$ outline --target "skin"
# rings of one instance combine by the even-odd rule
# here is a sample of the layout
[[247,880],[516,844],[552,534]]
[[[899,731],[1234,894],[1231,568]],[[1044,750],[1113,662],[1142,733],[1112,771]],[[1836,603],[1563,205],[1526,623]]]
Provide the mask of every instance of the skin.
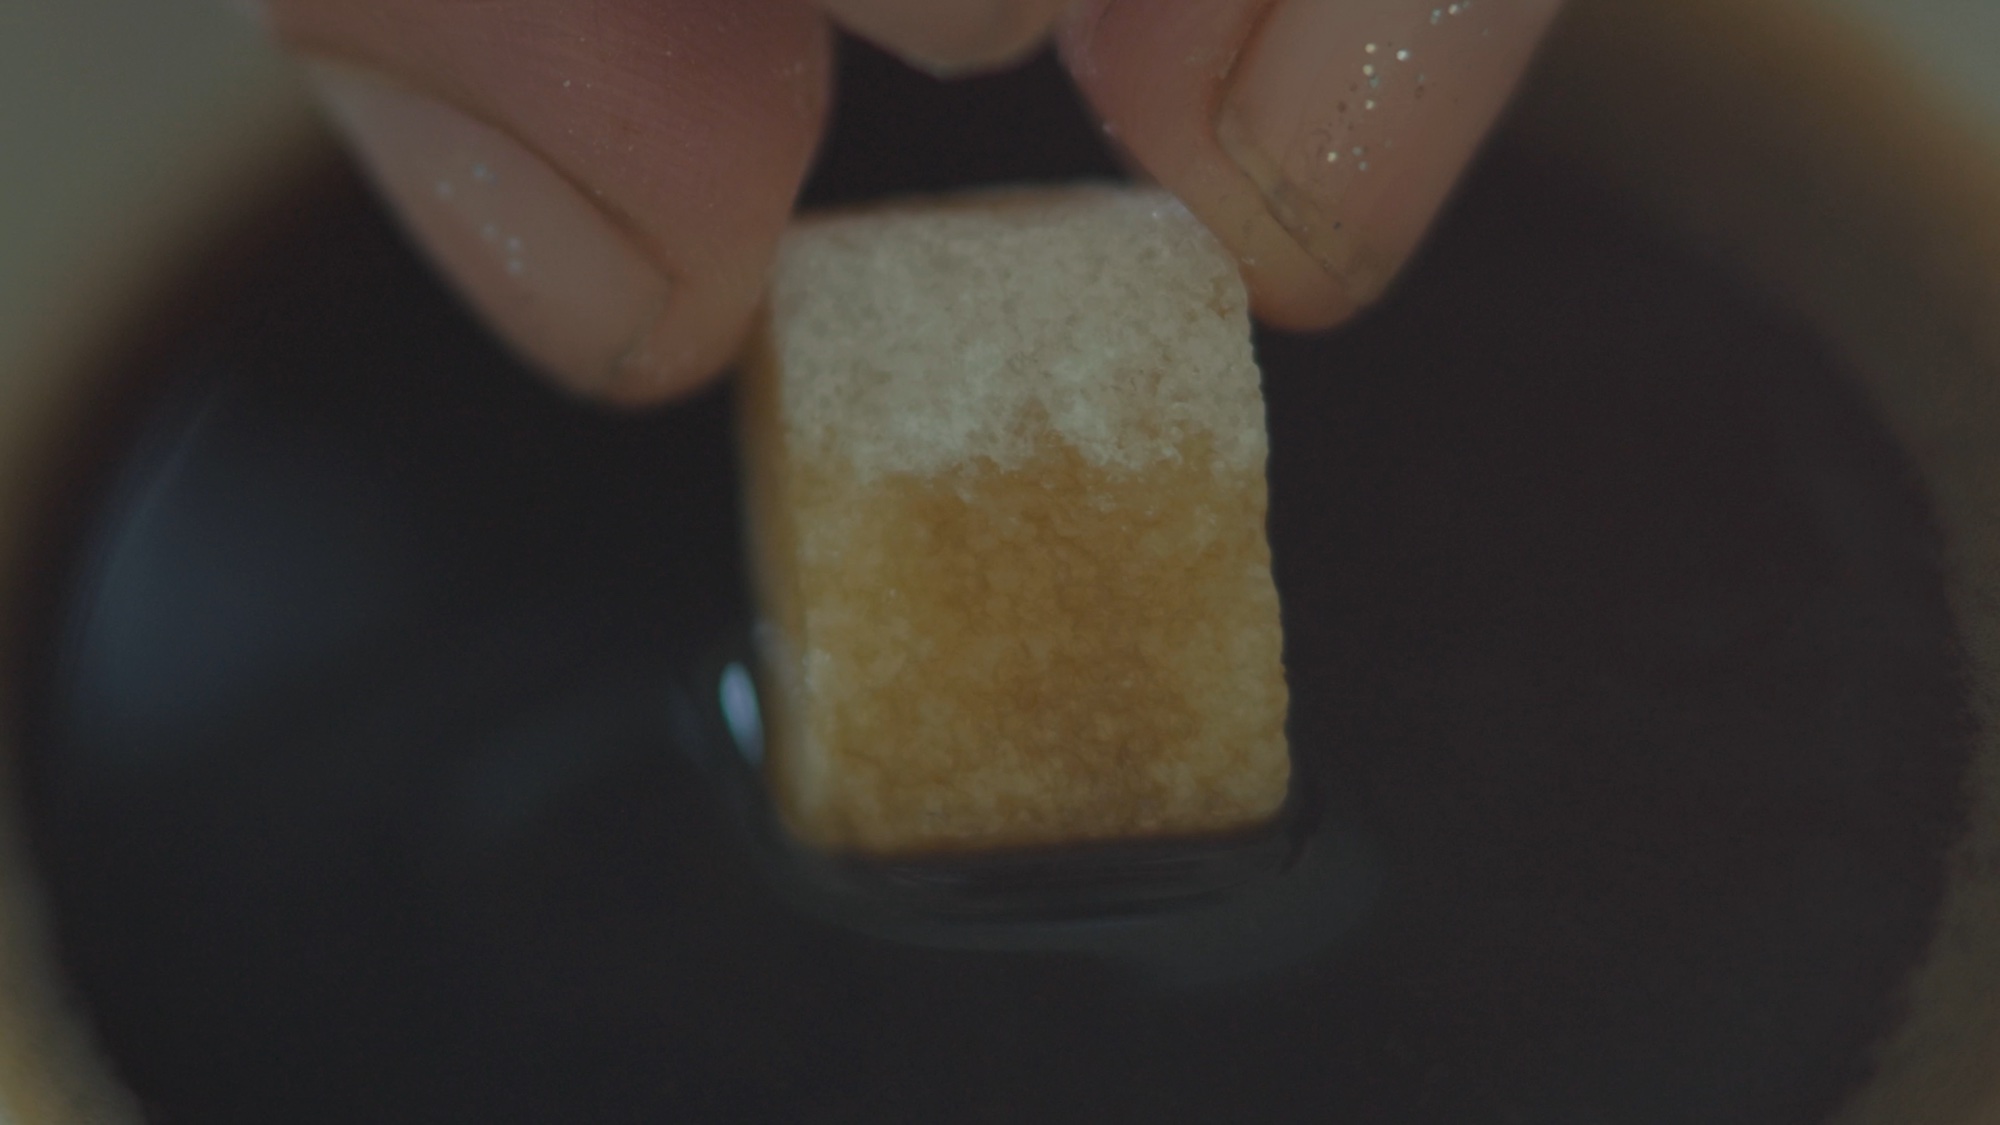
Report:
[[[1351,315],[1380,287],[1352,285],[1273,200],[1272,185],[1217,141],[1218,116],[1231,106],[1237,65],[1331,67],[1378,34],[1398,35],[1428,14],[1431,0],[1291,0],[1320,6],[1304,22],[1327,42],[1296,44],[1296,19],[1277,47],[1255,50],[1275,0],[263,0],[268,27],[308,68],[394,208],[495,330],[559,383],[585,396],[637,406],[672,399],[711,380],[733,356],[760,300],[768,267],[828,117],[833,26],[843,26],[943,79],[1007,67],[1053,39],[1086,100],[1135,166],[1177,194],[1239,258],[1261,319],[1294,330],[1332,327]],[[1479,0],[1487,38],[1514,45],[1494,73],[1455,97],[1433,97],[1393,147],[1421,181],[1349,216],[1343,236],[1381,231],[1391,271],[1427,225],[1553,13],[1555,0]],[[467,212],[433,149],[456,148],[463,133],[469,169],[522,169],[505,180],[504,229]],[[1323,82],[1262,82],[1254,121],[1290,121],[1287,93]],[[521,264],[495,249],[514,228],[546,234]],[[1308,175],[1317,166],[1275,140]],[[1384,152],[1375,183],[1390,181]]]

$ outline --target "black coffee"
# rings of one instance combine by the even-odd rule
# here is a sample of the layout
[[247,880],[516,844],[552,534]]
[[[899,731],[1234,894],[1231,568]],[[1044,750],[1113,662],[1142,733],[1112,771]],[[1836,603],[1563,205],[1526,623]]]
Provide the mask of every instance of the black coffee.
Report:
[[[358,195],[335,192],[140,374],[169,387],[66,552],[40,664],[29,778],[32,827],[67,967],[122,1075],[162,1122],[1196,1121],[1807,1123],[1867,1073],[1934,922],[1970,748],[1965,689],[1932,526],[1915,474],[1836,364],[1805,331],[1587,190],[1500,151],[1388,302],[1336,336],[1261,338],[1272,424],[1273,539],[1285,609],[1295,751],[1313,782],[1328,876],[1188,922],[1139,918],[1138,943],[912,943],[800,915],[755,867],[685,742],[696,736],[669,692],[744,618],[726,393],[636,418],[580,407],[544,390],[495,351]],[[821,202],[1000,179],[1109,173],[1108,163],[1047,62],[1022,75],[943,90],[851,51],[843,116],[811,194]]]

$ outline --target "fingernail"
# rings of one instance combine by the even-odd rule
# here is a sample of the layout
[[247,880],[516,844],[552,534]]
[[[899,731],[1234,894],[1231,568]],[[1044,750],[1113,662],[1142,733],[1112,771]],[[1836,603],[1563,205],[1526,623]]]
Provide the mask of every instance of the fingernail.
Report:
[[1261,21],[1227,76],[1216,124],[1220,146],[1257,187],[1269,212],[1302,248],[1343,285],[1357,304],[1377,298],[1418,243],[1526,67],[1560,0],[1466,0],[1414,3],[1395,0],[1280,0]]
[[1019,58],[1039,43],[1053,14],[1050,3],[1033,0],[823,0],[823,6],[843,25],[898,55],[911,65],[943,79],[998,67]]
[[612,394],[620,383],[645,376],[633,368],[648,352],[648,336],[669,300],[670,282],[611,216],[559,171],[509,133],[442,102],[346,65],[317,63],[308,68],[332,116],[351,139],[376,183],[429,254],[488,320],[526,356],[575,390],[588,394]]

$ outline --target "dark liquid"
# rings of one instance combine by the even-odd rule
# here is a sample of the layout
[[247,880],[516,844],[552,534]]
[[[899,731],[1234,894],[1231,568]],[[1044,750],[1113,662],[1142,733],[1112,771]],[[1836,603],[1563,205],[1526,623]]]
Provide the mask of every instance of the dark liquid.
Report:
[[[751,864],[665,706],[665,682],[714,647],[744,614],[725,393],[638,418],[596,412],[547,393],[496,353],[357,197],[314,209],[212,316],[189,324],[146,378],[172,382],[68,552],[41,664],[29,811],[66,964],[123,1076],[163,1122],[956,1121],[1811,1122],[1861,1079],[1935,921],[1971,743],[1936,534],[1910,466],[1815,340],[1597,198],[1500,153],[1475,178],[1434,243],[1383,308],[1331,338],[1262,338],[1273,432],[1272,533],[1286,617],[1295,752],[1311,765],[1324,827],[1361,876],[1324,880],[1174,935],[1151,963],[1090,951],[986,951],[906,943],[800,916]],[[1107,168],[1051,70],[940,92],[856,52],[842,121],[812,192],[820,200]]]

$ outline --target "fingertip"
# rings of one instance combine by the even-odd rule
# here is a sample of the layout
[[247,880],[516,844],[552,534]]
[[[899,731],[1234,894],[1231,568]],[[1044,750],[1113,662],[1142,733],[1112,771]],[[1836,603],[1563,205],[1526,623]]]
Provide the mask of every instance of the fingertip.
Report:
[[320,99],[410,233],[464,296],[521,356],[575,394],[593,395],[605,391],[621,372],[620,360],[669,304],[676,286],[666,270],[595,200],[510,131],[396,79],[347,62],[308,58],[304,68]]
[[1254,314],[1260,322],[1277,329],[1298,332],[1323,330],[1345,322],[1366,306],[1315,263],[1290,254],[1282,265],[1270,266],[1260,261],[1240,259]]
[[939,77],[959,77],[1003,68],[1024,58],[1042,44],[1064,5],[1064,0],[820,0],[821,7],[843,26],[900,57],[913,66]]
[[[685,395],[705,385],[727,366],[761,297],[768,268],[823,125],[830,70],[829,30],[817,14],[790,1],[693,0],[663,9],[648,0],[607,0],[588,27],[519,22],[519,12],[434,0],[281,0],[279,35],[312,56],[312,80],[382,194],[441,272],[514,351],[572,394],[622,405],[645,405]],[[577,18],[567,0],[525,0],[552,20]]]
[[1263,323],[1289,331],[1327,328],[1351,316],[1360,305],[1338,279],[1328,274],[1274,219],[1254,184],[1232,165],[1216,141],[1211,122],[1216,89],[1255,23],[1255,5],[1236,0],[1215,3],[1132,4],[1113,0],[1087,0],[1070,8],[1057,28],[1056,41],[1066,66],[1127,160],[1183,200],[1237,259],[1256,314]]
[[762,301],[762,279],[767,275],[771,252],[768,247],[742,247],[741,260],[756,279],[712,277],[708,286],[666,303],[618,355],[592,396],[619,407],[638,408],[669,402],[700,391],[718,379],[735,360]]
[[1335,325],[1380,296],[1415,250],[1508,98],[1559,0],[1530,0],[1517,4],[1430,0],[1158,0],[1089,0],[1074,10],[1059,34],[1064,56],[1087,98],[1137,160],[1202,218],[1241,261],[1258,316],[1279,327],[1311,329]]

